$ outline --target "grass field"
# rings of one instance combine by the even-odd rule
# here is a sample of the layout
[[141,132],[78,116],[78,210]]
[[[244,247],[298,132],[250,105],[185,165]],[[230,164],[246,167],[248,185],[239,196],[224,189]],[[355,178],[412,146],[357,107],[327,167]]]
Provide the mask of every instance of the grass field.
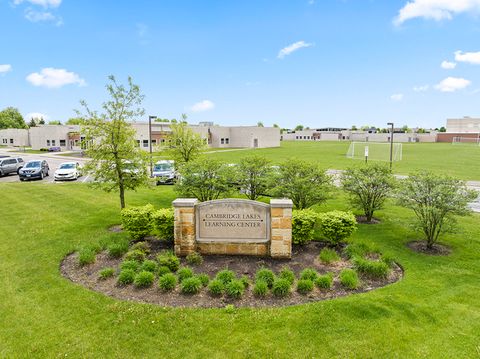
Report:
[[[427,169],[439,173],[446,173],[467,180],[480,180],[480,146],[457,146],[447,143],[403,143],[403,161],[394,162],[393,167],[394,172],[398,174],[407,174],[415,170],[422,170]],[[364,161],[350,159],[346,157],[350,142],[300,142],[286,141],[281,143],[281,148],[256,149],[226,152],[215,152],[207,155],[231,162],[236,162],[241,158],[249,155],[256,154],[265,156],[276,163],[289,159],[298,158],[319,163],[322,167],[330,169],[344,169],[350,166],[360,164]],[[385,146],[386,151],[390,149]]]
[[[432,257],[411,252],[404,244],[418,237],[408,227],[412,213],[391,204],[378,214],[383,223],[376,225],[361,225],[351,240],[375,242],[383,252],[391,252],[405,269],[405,278],[398,283],[367,293],[293,307],[262,309],[237,309],[233,314],[221,309],[174,309],[116,300],[71,283],[59,274],[59,264],[64,256],[79,246],[98,241],[108,234],[106,228],[119,222],[118,200],[115,194],[107,194],[76,183],[57,185],[38,183],[0,185],[3,204],[0,209],[0,358],[84,357],[89,358],[205,357],[214,358],[247,357],[303,358],[308,357],[408,358],[472,358],[480,356],[480,277],[480,215],[460,219],[460,230],[442,239],[454,250],[449,257]],[[174,194],[171,187],[164,186],[130,193],[127,198],[128,205],[139,205],[150,202],[156,206],[169,206]],[[348,208],[343,194],[338,192],[324,205],[317,207],[319,211]],[[330,144],[341,155],[341,144]],[[288,158],[288,144],[280,150]],[[309,151],[306,144],[302,151],[306,155]]]

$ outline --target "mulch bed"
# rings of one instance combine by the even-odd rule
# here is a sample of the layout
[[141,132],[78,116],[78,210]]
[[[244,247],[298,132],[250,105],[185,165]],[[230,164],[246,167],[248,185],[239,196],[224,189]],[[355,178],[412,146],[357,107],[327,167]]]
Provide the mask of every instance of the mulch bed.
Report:
[[116,233],[122,232],[123,230],[121,225],[114,225],[110,227],[107,229],[111,232]]
[[359,216],[356,216],[357,223],[362,224],[376,224],[380,223],[380,220],[374,217],[372,217],[371,221],[368,221],[366,216],[362,215],[357,215]]
[[407,247],[411,249],[416,252],[431,255],[440,256],[444,256],[448,255],[452,252],[451,251],[450,247],[447,246],[442,244],[436,243],[432,246],[434,247],[430,249],[426,246],[427,242],[425,241],[412,241],[407,243]]
[[[294,305],[339,297],[357,293],[366,292],[395,282],[401,279],[403,275],[401,267],[395,264],[388,278],[381,280],[371,280],[367,278],[361,278],[361,286],[356,290],[346,290],[339,283],[338,274],[342,269],[352,267],[351,263],[345,259],[330,265],[326,265],[318,262],[317,257],[324,244],[313,242],[305,246],[293,248],[292,260],[282,260],[249,256],[227,256],[221,255],[203,256],[204,260],[202,264],[192,267],[196,273],[207,273],[212,279],[218,271],[227,268],[236,272],[238,276],[247,275],[253,283],[256,270],[262,267],[267,267],[277,273],[286,265],[298,275],[305,268],[309,267],[314,268],[321,274],[331,272],[335,274],[334,284],[331,290],[322,290],[315,288],[310,294],[302,295],[295,291],[296,285],[292,285],[292,293],[286,298],[276,298],[271,293],[265,298],[256,298],[252,292],[252,285],[245,290],[245,294],[239,299],[232,299],[224,297],[212,297],[204,287],[198,295],[185,295],[180,293],[179,285],[174,291],[165,293],[157,288],[157,279],[151,288],[143,289],[136,289],[133,285],[121,286],[116,285],[117,278],[113,277],[105,280],[99,279],[99,271],[105,267],[112,267],[118,269],[121,259],[110,259],[106,252],[99,253],[95,263],[82,267],[78,265],[78,253],[73,253],[67,256],[62,262],[60,268],[62,275],[74,282],[93,290],[121,300],[144,302],[169,307],[223,307],[228,304],[233,304],[238,307],[276,307]],[[161,250],[166,248],[165,244],[159,241],[150,241],[152,253],[148,256],[153,260]],[[185,258],[181,258],[181,265],[186,266]]]

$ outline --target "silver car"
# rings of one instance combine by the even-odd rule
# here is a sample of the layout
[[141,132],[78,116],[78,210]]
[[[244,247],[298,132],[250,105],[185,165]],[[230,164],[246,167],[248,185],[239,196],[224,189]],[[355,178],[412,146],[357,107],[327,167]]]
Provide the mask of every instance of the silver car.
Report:
[[18,174],[19,170],[23,167],[24,163],[23,159],[21,158],[15,158],[8,157],[4,158],[0,158],[0,176],[4,176],[10,174],[10,173],[14,173]]

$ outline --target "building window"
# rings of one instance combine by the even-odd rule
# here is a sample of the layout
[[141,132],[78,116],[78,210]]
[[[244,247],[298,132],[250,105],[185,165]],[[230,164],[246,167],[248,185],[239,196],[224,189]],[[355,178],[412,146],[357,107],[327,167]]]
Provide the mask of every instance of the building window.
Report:
[[13,144],[14,142],[14,140],[12,139],[10,139],[10,144]]
[[143,147],[148,147],[149,143],[148,140],[143,140]]
[[152,139],[152,145],[156,145],[157,144],[157,140],[156,139]]
[[47,146],[50,146],[50,140],[46,140]]
[[306,139],[306,136],[303,136],[303,139]]
[[229,144],[229,138],[225,138],[225,144]]
[[55,146],[56,142],[55,140],[52,140],[52,146]]
[[225,143],[225,139],[223,138],[221,138],[221,144],[224,144]]
[[60,141],[60,146],[64,146],[62,147],[66,146],[66,140],[60,140],[59,143]]

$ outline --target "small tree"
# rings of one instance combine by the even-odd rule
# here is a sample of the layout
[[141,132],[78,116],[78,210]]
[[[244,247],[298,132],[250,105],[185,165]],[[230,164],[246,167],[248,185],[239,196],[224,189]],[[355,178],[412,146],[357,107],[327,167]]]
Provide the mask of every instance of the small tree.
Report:
[[86,170],[92,174],[94,178],[93,186],[98,187],[108,192],[115,190],[119,192],[121,209],[125,208],[125,190],[134,190],[148,180],[146,168],[147,164],[147,156],[142,150],[138,148],[135,139],[135,131],[129,122],[143,115],[145,111],[140,106],[144,97],[141,93],[138,85],[133,84],[132,79],[128,77],[128,89],[117,83],[114,77],[110,75],[109,82],[106,86],[110,99],[102,104],[103,112],[91,111],[84,100],[80,102],[86,111],[85,122],[82,130],[85,135],[86,153],[91,159],[85,166]]
[[237,181],[240,187],[245,190],[245,194],[250,200],[255,200],[260,196],[266,194],[271,184],[272,168],[270,165],[270,161],[264,157],[258,156],[253,156],[242,158],[239,164],[237,174],[238,174]]
[[77,117],[73,117],[75,118],[69,118],[66,122],[65,124],[68,125],[80,125],[84,124],[85,120],[83,118]]
[[259,121],[258,123],[257,121],[257,127],[264,127],[264,126],[263,122]]
[[438,239],[440,234],[452,228],[454,221],[454,215],[464,216],[471,212],[467,204],[476,198],[477,194],[475,191],[467,189],[465,182],[443,175],[437,175],[427,172],[420,172],[412,175],[402,181],[398,194],[399,204],[405,207],[413,210],[417,218],[417,225],[424,235],[427,242],[427,248],[432,249],[434,244]]
[[31,127],[36,127],[37,125],[37,124],[34,119],[35,118],[31,118],[31,119],[28,125],[31,129]]
[[169,153],[179,165],[186,163],[195,159],[205,150],[206,144],[199,134],[194,132],[185,122],[179,123],[172,121],[170,126],[172,131],[169,137],[169,141],[167,141],[167,149]]
[[50,125],[61,125],[61,122],[57,120],[52,120],[47,123]]
[[341,177],[341,181],[343,189],[350,194],[350,201],[354,207],[362,209],[369,223],[372,219],[374,211],[381,209],[384,203],[394,186],[395,180],[389,168],[383,165],[374,164],[363,167],[347,169]]
[[23,129],[24,128],[28,128],[21,114],[18,109],[12,107],[8,107],[1,111],[0,112],[0,129],[15,128]]
[[225,195],[231,191],[233,187],[233,171],[228,165],[220,161],[211,159],[201,158],[194,161],[189,161],[182,167],[181,178],[175,185],[175,190],[182,196],[195,197],[201,201],[205,201],[217,199]]
[[280,197],[285,197],[291,199],[294,205],[298,209],[304,209],[316,204],[320,204],[326,200],[328,193],[331,188],[331,178],[318,165],[300,160],[289,160],[281,165],[279,172],[275,179],[276,186],[273,190],[273,194]]

